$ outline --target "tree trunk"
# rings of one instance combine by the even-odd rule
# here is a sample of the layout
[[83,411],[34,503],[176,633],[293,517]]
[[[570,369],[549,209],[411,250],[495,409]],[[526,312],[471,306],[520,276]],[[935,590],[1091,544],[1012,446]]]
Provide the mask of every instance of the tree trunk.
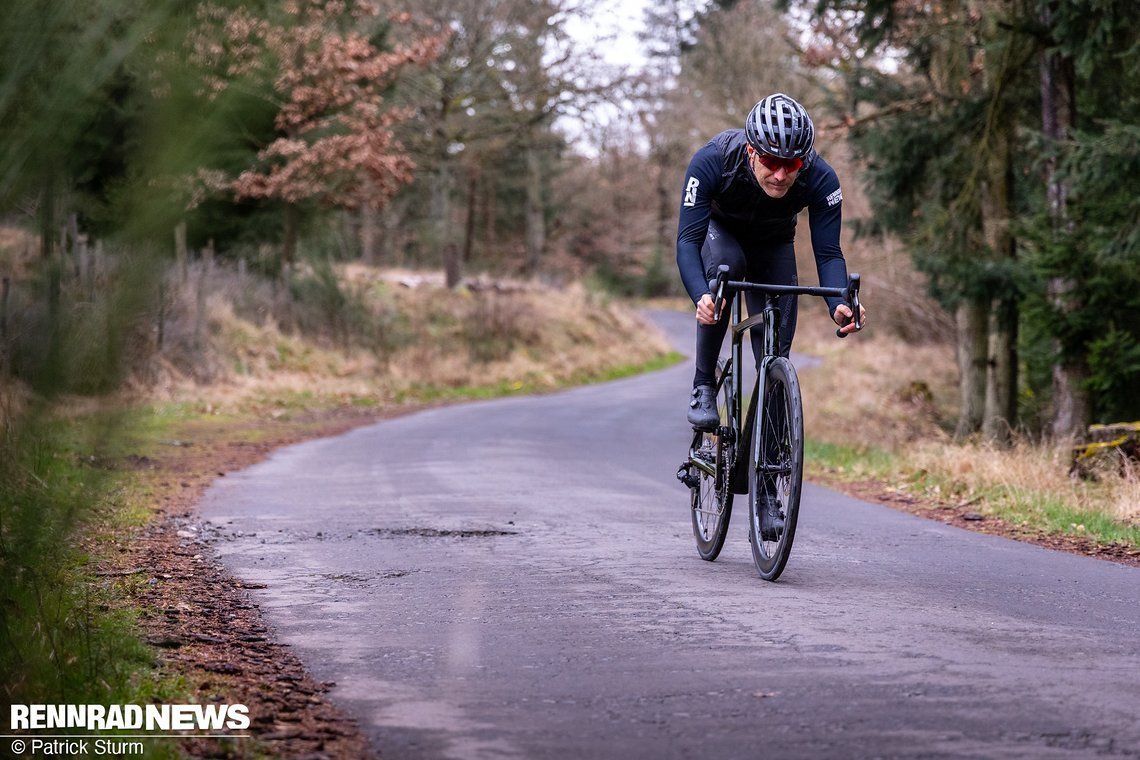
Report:
[[[1018,307],[1012,292],[997,296],[990,305],[986,391],[982,430],[985,439],[990,443],[1002,446],[1010,444],[1016,417],[1017,360],[1016,339]],[[1011,155],[1012,134],[1010,121],[1000,119],[996,134],[990,135],[985,176],[981,190],[981,203],[984,238],[996,262],[1012,261],[1016,254],[1011,228],[1011,216],[1013,177]]]
[[451,213],[451,174],[450,159],[445,146],[438,156],[438,165],[433,178],[431,208],[433,219],[433,239],[438,259],[444,264],[447,288],[455,288],[460,284],[461,273],[459,258],[459,250],[452,240],[450,219]]
[[489,251],[493,255],[497,254],[497,191],[494,174],[483,177],[484,212],[483,216],[485,221],[484,230],[484,250]]
[[293,269],[296,259],[298,240],[298,210],[295,204],[287,203],[284,209],[284,221],[282,254],[283,270],[287,273]]
[[363,262],[370,265],[375,264],[377,259],[376,242],[377,220],[377,210],[369,203],[362,204],[358,213],[360,256]]
[[462,262],[466,265],[472,260],[476,225],[476,216],[478,208],[479,182],[479,170],[474,167],[470,169],[468,185],[467,213],[465,225],[464,240],[462,255]]
[[185,220],[181,220],[176,225],[174,231],[176,269],[178,278],[180,282],[184,282],[188,276],[187,224]]
[[526,191],[526,258],[525,271],[529,276],[537,272],[545,243],[545,205],[543,199],[543,179],[539,152],[531,139],[526,146],[526,166],[527,170]]
[[1017,417],[1017,338],[1018,310],[1016,301],[1010,297],[993,300],[989,317],[988,354],[983,435],[987,442],[1005,447],[1011,443],[1013,430]]
[[988,342],[988,319],[987,310],[983,304],[970,300],[964,300],[959,304],[956,314],[958,348],[957,352],[960,375],[960,401],[959,418],[955,436],[959,441],[980,430],[983,418],[985,400]]
[[46,263],[51,261],[54,252],[55,216],[55,205],[54,176],[48,173],[41,191],[41,197],[37,215],[40,234],[41,259]]
[[[1052,434],[1062,439],[1082,439],[1086,434],[1091,415],[1091,400],[1085,387],[1089,372],[1085,347],[1060,345],[1056,345],[1057,362],[1053,368],[1052,393],[1053,397]],[[1075,69],[1073,60],[1050,46],[1043,49],[1040,55],[1040,79],[1043,131],[1048,140],[1056,145],[1070,138],[1076,125]],[[1068,211],[1069,183],[1059,172],[1056,159],[1051,157],[1046,160],[1045,172],[1048,206],[1055,238],[1064,239],[1074,235],[1074,225]],[[1062,314],[1074,311],[1080,306],[1073,276],[1063,273],[1048,282],[1048,298]],[[1042,5],[1041,21],[1044,29],[1052,29],[1055,0],[1047,0]]]
[[672,157],[668,155],[668,151],[662,151],[664,157],[668,159],[668,164],[664,161],[660,161],[657,167],[656,193],[657,197],[656,249],[663,252],[675,249],[676,234],[675,225],[675,189],[671,182]]

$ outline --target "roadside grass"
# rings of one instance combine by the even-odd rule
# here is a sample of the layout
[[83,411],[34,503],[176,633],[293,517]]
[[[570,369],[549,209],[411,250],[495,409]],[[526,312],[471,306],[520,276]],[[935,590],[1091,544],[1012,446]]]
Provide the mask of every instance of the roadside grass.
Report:
[[[966,507],[985,517],[998,518],[1033,533],[1081,536],[1105,545],[1123,544],[1140,549],[1140,525],[1122,519],[1112,511],[1115,483],[1078,481],[1063,485],[1030,486],[990,472],[972,478],[933,463],[948,447],[930,448],[914,455],[901,454],[809,440],[805,446],[805,468],[808,476],[839,484],[877,481],[884,492],[910,497],[930,506]],[[1018,454],[988,450],[970,451],[959,456],[975,461],[1031,456],[1036,451],[1029,446],[1029,451]]]
[[[19,428],[5,426],[0,483],[0,651],[4,696],[9,704],[143,704],[153,701],[186,701],[189,693],[181,679],[160,672],[153,652],[137,635],[137,612],[123,601],[129,596],[127,587],[139,579],[116,577],[111,571],[117,545],[150,514],[135,501],[126,478],[109,463],[114,455],[103,446],[124,421],[120,413],[89,411],[73,418],[27,418]],[[179,758],[177,748],[156,743],[145,748],[147,758]]]

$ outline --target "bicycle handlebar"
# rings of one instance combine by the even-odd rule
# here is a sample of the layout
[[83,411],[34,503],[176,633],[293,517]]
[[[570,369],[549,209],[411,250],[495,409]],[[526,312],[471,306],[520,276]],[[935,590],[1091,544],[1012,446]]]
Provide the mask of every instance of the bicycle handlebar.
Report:
[[[859,299],[860,275],[856,273],[850,273],[846,288],[833,288],[823,287],[778,285],[728,280],[729,266],[720,264],[717,277],[708,283],[710,292],[714,294],[714,321],[719,321],[721,317],[721,304],[726,289],[755,291],[773,295],[806,295],[841,298],[851,308],[857,331],[862,328]],[[848,337],[840,328],[835,331],[838,338]],[[851,323],[850,319],[843,326]]]

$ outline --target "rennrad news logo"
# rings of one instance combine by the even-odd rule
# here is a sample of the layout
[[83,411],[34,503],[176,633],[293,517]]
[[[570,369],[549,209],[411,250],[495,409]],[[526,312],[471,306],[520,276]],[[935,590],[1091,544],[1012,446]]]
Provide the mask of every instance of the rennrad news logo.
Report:
[[96,731],[121,730],[136,730],[162,732],[240,730],[248,729],[250,725],[248,706],[237,704],[201,705],[197,704],[97,705],[49,705],[45,704],[23,705],[16,704],[10,707],[9,726],[11,730],[41,730],[58,729]]

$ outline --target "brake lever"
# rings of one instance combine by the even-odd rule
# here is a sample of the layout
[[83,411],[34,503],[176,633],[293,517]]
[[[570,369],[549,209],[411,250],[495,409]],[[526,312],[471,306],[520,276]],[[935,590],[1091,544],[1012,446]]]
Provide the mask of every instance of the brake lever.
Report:
[[714,324],[720,321],[722,314],[721,306],[723,299],[724,292],[729,273],[729,266],[721,264],[718,268],[718,275],[716,279],[709,281],[709,287],[710,291],[714,292]]
[[850,274],[847,289],[847,304],[852,310],[852,317],[845,321],[841,327],[836,330],[836,336],[841,339],[847,337],[848,333],[842,332],[842,328],[854,321],[857,332],[862,329],[861,310],[858,294],[860,282],[860,275],[857,273]]

